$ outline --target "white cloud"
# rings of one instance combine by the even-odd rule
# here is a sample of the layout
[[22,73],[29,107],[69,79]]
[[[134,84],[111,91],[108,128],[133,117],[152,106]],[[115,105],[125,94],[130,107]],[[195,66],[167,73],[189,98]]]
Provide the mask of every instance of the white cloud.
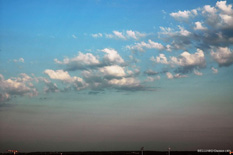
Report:
[[124,62],[124,60],[122,58],[115,49],[106,48],[102,50],[101,51],[107,54],[105,55],[104,56],[104,60],[108,62],[106,63],[117,64],[123,64]]
[[201,22],[195,22],[195,25],[194,30],[207,30],[207,27],[204,27]]
[[212,7],[209,5],[205,5],[203,8],[203,12],[201,13],[205,13],[214,14],[217,12],[216,8]]
[[75,57],[70,59],[71,58],[66,58],[62,61],[57,60],[59,59],[54,59],[54,61],[58,64],[66,65],[68,71],[69,70],[73,70],[82,69],[88,67],[92,67],[100,64],[100,62],[93,54],[89,53],[83,54],[85,53],[79,52],[78,56]]
[[147,82],[151,82],[155,81],[155,78],[153,77],[149,77],[151,76],[147,77],[145,81]]
[[126,33],[128,38],[132,38],[136,40],[140,39],[141,38],[146,36],[146,34],[145,33],[141,33],[137,31],[127,30]]
[[173,64],[185,67],[193,67],[197,66],[200,67],[204,67],[205,65],[205,56],[203,51],[199,49],[197,49],[197,52],[193,54],[191,54],[187,52],[183,52],[180,56],[179,58],[173,57],[171,57],[171,64]]
[[127,78],[117,79],[113,79],[107,82],[110,84],[113,85],[120,87],[119,86],[121,87],[124,86],[131,88],[129,87],[139,87],[140,85],[140,81],[136,80],[137,79],[130,77],[132,78]]
[[185,75],[182,75],[179,73],[178,73],[173,76],[176,78],[185,78],[189,76]]
[[193,71],[195,75],[200,76],[202,76],[204,74],[195,69],[194,71]]
[[220,16],[224,24],[227,24],[229,26],[233,26],[233,15],[222,14],[218,15]]
[[[155,61],[157,62],[155,63],[169,64],[169,62],[167,60],[166,56],[163,54],[159,54],[161,55],[157,56]],[[153,58],[150,59],[153,60]]]
[[233,53],[230,48],[226,47],[218,47],[215,52],[212,49],[211,54],[212,58],[220,65],[218,66],[230,66],[233,62]]
[[77,39],[77,36],[73,34],[72,33],[72,37],[75,39]]
[[231,4],[227,5],[226,2],[227,1],[217,1],[216,3],[216,7],[218,7],[222,12],[226,14],[231,15],[233,14],[232,5]]
[[59,80],[69,82],[73,81],[72,80],[72,79],[67,71],[59,70],[53,71],[55,70],[52,70],[48,69],[43,72],[48,75],[51,79]]
[[179,73],[178,73],[174,75],[172,73],[168,72],[166,72],[166,75],[168,79],[179,78],[184,78],[189,77],[187,75],[183,75]]
[[85,88],[89,85],[81,78],[76,76],[72,77],[71,77],[67,71],[59,70],[53,71],[55,70],[52,70],[48,69],[43,72],[48,75],[51,79],[63,81],[63,82],[71,84],[71,86],[75,87],[76,90],[80,90]]
[[144,73],[147,75],[151,75],[149,76],[156,75],[158,74],[159,73],[150,69],[148,71],[147,69]]
[[166,72],[166,75],[168,79],[173,79],[173,77],[172,73],[168,72]]
[[46,87],[44,89],[45,94],[46,93],[55,92],[59,92],[59,89],[56,83],[52,83],[51,81],[46,78],[42,77],[38,78],[45,83]]
[[218,73],[218,69],[217,69],[213,67],[211,69],[214,74],[217,74]]
[[178,33],[182,36],[185,36],[186,37],[190,35],[192,33],[180,26],[178,26],[180,30]]
[[100,72],[103,73],[104,76],[109,76],[118,77],[122,77],[126,76],[126,74],[123,67],[122,67],[115,65],[113,66],[106,66],[99,69]]
[[130,46],[129,45],[125,48],[131,49],[129,50],[134,50],[142,52],[146,51],[144,50],[147,49],[153,49],[164,50],[165,48],[162,44],[155,42],[151,40],[148,40],[148,43],[143,42],[145,41],[138,43],[134,44],[136,45]]
[[188,19],[191,17],[193,17],[197,15],[197,9],[196,11],[195,9],[190,11],[188,10],[181,11],[170,13],[170,17],[171,16],[177,20]]
[[10,100],[10,95],[7,93],[0,93],[0,103],[3,103],[9,100]]
[[94,34],[91,34],[93,38],[99,38],[103,36],[102,33],[98,33]]
[[12,95],[21,96],[34,96],[38,95],[38,93],[36,89],[34,88],[33,84],[29,82],[31,78],[27,74],[23,73],[22,72],[21,77],[12,77],[6,80],[4,79],[3,75],[0,74],[0,99],[3,103],[4,102],[10,99]]
[[122,33],[122,32],[117,31],[113,31],[113,34],[118,38],[122,39],[126,39],[126,38]]
[[154,77],[148,76],[145,81],[146,82],[152,82],[156,80],[160,80],[161,77],[159,76]]
[[132,38],[135,39],[137,39],[135,32],[131,30],[127,30],[129,31],[126,31],[127,35]]
[[24,58],[20,58],[18,59],[14,59],[13,62],[18,63],[18,62],[23,63],[24,63]]
[[124,32],[116,31],[111,32],[114,34],[105,34],[105,37],[108,38],[113,39],[111,38],[120,39],[126,40],[131,39],[139,40],[139,39],[144,37],[148,35],[146,33],[142,33],[137,31],[129,30],[125,31],[127,32],[123,31]]
[[161,32],[159,32],[159,35],[163,35],[171,37],[176,37],[180,36],[187,37],[191,35],[191,32],[190,32],[183,27],[178,25],[179,31],[175,31],[171,28],[167,27],[169,28],[164,27],[160,27]]

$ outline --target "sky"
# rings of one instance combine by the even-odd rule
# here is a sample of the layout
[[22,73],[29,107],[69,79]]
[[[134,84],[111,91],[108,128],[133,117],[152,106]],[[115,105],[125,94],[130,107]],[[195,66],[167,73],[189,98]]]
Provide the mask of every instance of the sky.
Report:
[[22,152],[41,151],[100,151],[139,150],[143,145],[148,150],[166,151],[170,146],[172,150],[181,151],[203,149],[233,149],[233,42],[233,15],[232,0],[225,1],[205,0],[146,0],[55,0],[38,0],[0,0],[0,152],[4,152],[8,149],[15,149]]

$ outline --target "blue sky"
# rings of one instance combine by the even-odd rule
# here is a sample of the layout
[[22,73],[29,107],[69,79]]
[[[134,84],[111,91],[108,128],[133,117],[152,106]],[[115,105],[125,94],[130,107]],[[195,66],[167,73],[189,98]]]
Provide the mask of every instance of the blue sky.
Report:
[[168,0],[149,1],[135,0],[106,1],[102,0],[90,1],[43,1],[29,1],[25,0],[15,1],[8,1],[0,0],[0,133],[0,150],[15,149],[22,151],[61,151],[116,150],[138,150],[143,146],[148,150],[166,150],[170,147],[174,150],[221,149],[232,149],[233,110],[233,16],[232,1],[197,0],[193,1],[180,0],[176,1]]

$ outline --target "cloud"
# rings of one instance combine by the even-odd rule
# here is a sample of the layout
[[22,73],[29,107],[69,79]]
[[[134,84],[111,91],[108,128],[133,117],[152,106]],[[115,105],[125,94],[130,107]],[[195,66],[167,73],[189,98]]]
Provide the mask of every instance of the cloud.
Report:
[[73,71],[75,70],[88,68],[93,67],[100,65],[100,62],[93,54],[89,53],[83,54],[85,53],[79,52],[79,54],[73,58],[66,58],[62,60],[64,61],[59,61],[58,59],[54,59],[54,61],[58,64],[64,65],[66,66],[66,70]]
[[174,19],[179,20],[186,20],[190,18],[191,17],[193,17],[197,15],[198,14],[196,9],[194,9],[190,11],[188,10],[181,11],[170,13],[170,17],[171,15]]
[[96,34],[92,34],[90,35],[94,38],[101,38],[103,36],[102,33],[97,33]]
[[231,49],[227,47],[218,47],[214,53],[214,50],[212,50],[210,54],[211,54],[212,58],[218,63],[220,67],[227,66],[228,66],[232,65],[233,61],[233,53]]
[[202,50],[198,49],[197,48],[197,52],[193,54],[190,53],[185,51],[186,52],[181,53],[179,58],[175,57],[171,57],[171,62],[170,62],[171,64],[180,66],[185,67],[198,67],[202,68],[206,65],[204,52]]
[[151,58],[151,60],[157,63],[168,64],[170,63],[168,62],[166,56],[164,54],[160,54],[160,55],[156,57],[156,59]]
[[124,64],[124,60],[122,58],[115,49],[108,48],[104,48],[106,49],[100,50],[103,52],[107,54],[105,55],[104,56],[104,62],[108,64]]
[[87,69],[91,69],[95,68],[97,69],[101,67],[115,65],[125,65],[125,61],[124,60],[118,53],[115,49],[110,48],[106,48],[98,51],[105,53],[102,60],[100,60],[98,56],[94,56],[93,54],[89,53],[83,54],[85,53],[79,52],[78,56],[76,56],[72,58],[65,58],[61,61],[57,60],[59,59],[54,59],[55,63],[66,66],[65,67],[65,70],[70,71],[82,70]]
[[53,83],[49,80],[46,78],[42,78],[41,76],[40,80],[44,82],[46,86],[44,89],[45,94],[46,93],[50,93],[50,92],[54,93],[55,92],[59,92],[59,89],[56,83]]
[[179,78],[184,78],[189,77],[187,75],[183,75],[179,73],[178,73],[174,75],[172,73],[168,72],[166,72],[166,75],[168,79]]
[[157,75],[159,73],[155,71],[154,71],[150,69],[148,70],[147,70],[143,73],[150,76]]
[[10,100],[10,95],[7,93],[0,93],[0,103],[4,103]]
[[67,71],[59,70],[53,71],[55,70],[52,70],[48,69],[43,72],[48,75],[51,79],[59,80],[67,82],[70,82],[74,79],[72,79]]
[[126,76],[126,74],[123,67],[122,67],[115,65],[113,66],[106,66],[99,69],[99,70],[104,76],[117,77],[122,77]]
[[106,89],[114,89],[126,91],[133,91],[148,90],[147,87],[141,84],[140,80],[138,80],[135,76],[138,72],[137,70],[133,71],[128,71],[125,67],[117,66],[106,66],[101,68],[98,70],[94,70],[88,71],[86,70],[82,72],[83,77],[84,79],[88,84],[90,89],[91,89],[98,92],[99,91],[103,91]]
[[129,46],[131,45],[126,46],[126,48],[131,50],[133,51],[137,51],[144,52],[146,48],[147,49],[151,49],[164,50],[167,48],[165,47],[161,44],[153,41],[152,40],[148,40],[148,43],[144,42],[144,41],[139,43],[135,43],[135,45]]
[[14,59],[13,62],[18,63],[24,63],[24,58],[20,58],[18,59]]
[[233,14],[232,5],[231,4],[227,5],[226,2],[227,1],[217,1],[216,3],[216,7],[217,7],[224,13],[229,15]]
[[200,76],[202,76],[204,74],[195,69],[194,71],[193,71],[195,75]]
[[185,75],[182,75],[179,73],[178,73],[173,76],[176,78],[185,78],[189,76]]
[[122,32],[117,31],[113,31],[113,33],[116,37],[120,39],[124,39],[125,41],[126,37],[122,34]]
[[145,81],[148,82],[152,82],[156,80],[160,80],[161,77],[159,76],[154,77],[148,76]]
[[195,25],[194,30],[204,30],[202,31],[207,30],[207,27],[204,27],[201,22],[195,22]]
[[171,56],[169,60],[167,58],[164,54],[158,54],[160,55],[155,58],[153,56],[149,59],[155,63],[159,63],[172,66],[172,67],[176,67],[177,66],[182,68],[179,68],[180,71],[185,72],[189,71],[195,68],[202,68],[206,66],[205,56],[203,51],[199,49],[196,50],[198,51],[192,54],[186,51],[182,53],[181,53],[179,57]]
[[168,72],[167,71],[166,75],[168,79],[173,79],[173,77],[172,73]]
[[179,25],[177,26],[179,30],[174,30],[173,28],[167,27],[160,27],[161,32],[158,32],[159,38],[160,38],[167,43],[169,44],[166,46],[166,50],[169,51],[173,50],[173,49],[177,50],[184,49],[185,51],[186,46],[190,46],[192,43],[192,39],[193,41],[194,34],[183,27]]
[[127,40],[130,39],[139,40],[139,39],[147,36],[147,34],[145,33],[137,32],[139,31],[128,30],[125,32],[124,30],[123,32],[117,31],[116,30],[111,33],[113,34],[105,34],[106,39],[107,38],[114,39],[112,38],[117,39]]
[[[178,25],[179,31],[175,30],[171,27],[167,28],[163,27],[160,27],[161,31],[158,34],[161,39],[170,45],[170,50],[179,50],[181,49],[186,50],[193,47],[210,50],[212,47],[225,46],[229,46],[233,44],[233,36],[232,38],[233,30],[233,13],[232,4],[227,4],[227,1],[218,1],[215,6],[206,5],[202,7],[192,10],[188,10],[171,13],[170,15],[174,17],[175,19],[180,20],[181,24],[186,25],[186,28]],[[198,21],[194,22],[188,22],[190,23],[194,23],[193,30],[189,29],[192,25],[191,24],[187,25],[187,21],[184,20],[195,19],[196,16],[198,20],[202,20],[202,22]]]
[[213,67],[211,69],[214,74],[217,74],[218,73],[218,69],[217,69]]
[[77,36],[73,34],[72,33],[72,37],[75,39],[77,39]]
[[11,96],[34,96],[38,95],[38,93],[34,86],[31,82],[31,77],[24,73],[23,73],[18,77],[12,77],[8,79],[5,80],[3,76],[3,75],[0,74],[0,98],[1,96],[0,101],[3,102],[7,101],[11,99]]
[[128,38],[132,38],[136,40],[140,39],[141,38],[146,36],[146,34],[145,33],[141,33],[137,31],[127,30],[126,33]]
[[67,84],[71,84],[68,86],[71,87],[75,89],[76,90],[80,90],[85,88],[89,85],[81,78],[76,76],[71,77],[67,71],[59,70],[53,71],[55,70],[48,69],[43,72],[48,75],[50,78],[55,80],[59,80]]

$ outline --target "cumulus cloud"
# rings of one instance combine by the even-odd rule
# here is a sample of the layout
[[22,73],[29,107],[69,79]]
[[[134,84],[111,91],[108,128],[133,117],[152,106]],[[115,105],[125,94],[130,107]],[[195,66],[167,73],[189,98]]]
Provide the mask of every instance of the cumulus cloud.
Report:
[[233,53],[231,49],[227,47],[219,47],[215,50],[217,51],[212,50],[211,53],[212,58],[218,63],[220,67],[224,66],[228,66],[232,65],[233,61]]
[[200,76],[204,75],[202,74],[204,73],[200,72],[199,71],[195,69],[194,71],[193,71],[195,75]]
[[150,70],[147,70],[143,73],[150,76],[157,75],[159,73],[153,70],[149,69]]
[[218,69],[217,69],[213,67],[211,69],[214,74],[217,74],[218,73]]
[[140,39],[141,38],[146,36],[146,34],[145,33],[141,33],[137,31],[127,30],[126,33],[128,38],[132,38],[136,40]]
[[[192,10],[188,10],[176,12],[169,14],[176,19],[180,20],[181,23],[185,21],[182,20],[193,19],[197,17],[198,20],[202,19],[202,22],[198,21],[194,22],[193,30],[187,30],[190,26],[185,27],[177,26],[181,31],[174,30],[174,28],[168,27],[170,28],[160,27],[161,31],[158,33],[160,38],[170,45],[170,50],[179,50],[181,49],[186,50],[193,46],[203,49],[208,49],[208,50],[214,46],[229,46],[233,44],[233,36],[232,38],[233,30],[233,13],[232,4],[227,4],[227,1],[218,1],[215,6],[206,5],[202,7]],[[186,21],[184,25],[188,25]]]
[[46,78],[42,78],[41,76],[40,80],[44,82],[46,86],[44,89],[45,94],[46,93],[55,92],[59,92],[59,88],[58,88],[57,84],[52,82]]
[[58,64],[64,65],[66,66],[66,70],[70,70],[72,71],[80,69],[84,69],[86,68],[98,66],[100,63],[100,62],[93,54],[89,53],[83,54],[85,53],[79,52],[79,54],[73,58],[66,58],[62,61],[57,60],[59,59],[54,59],[54,61]]
[[24,63],[24,58],[20,58],[18,59],[14,59],[13,62],[18,63]]
[[124,62],[123,58],[121,57],[115,49],[106,48],[102,50],[101,51],[107,54],[104,56],[104,62],[108,64],[123,64]]
[[104,35],[101,33],[97,33],[96,34],[92,34],[90,35],[94,38],[100,38]]
[[172,73],[168,72],[167,71],[166,75],[168,79],[173,79],[173,77]]
[[120,39],[125,40],[132,39],[139,40],[139,39],[147,36],[147,34],[145,33],[137,32],[139,31],[127,30],[126,32],[124,31],[125,32],[116,31],[116,30],[111,33],[113,34],[105,34],[106,39],[107,38],[114,39]]
[[148,82],[152,82],[156,80],[160,80],[161,77],[159,76],[154,77],[148,76],[145,81]]
[[125,65],[125,61],[124,60],[115,49],[109,48],[104,48],[106,49],[98,50],[105,53],[102,60],[97,56],[92,55],[94,54],[89,53],[85,53],[79,52],[80,53],[76,56],[72,58],[65,58],[61,61],[57,60],[59,59],[54,59],[55,63],[66,66],[65,67],[65,70],[70,71],[80,70],[89,69],[99,68],[104,66],[117,65]]
[[104,76],[117,77],[124,77],[126,74],[123,67],[122,67],[115,65],[113,66],[106,66],[99,69],[99,70]]
[[5,80],[3,76],[3,75],[0,74],[0,97],[1,97],[0,101],[4,102],[10,99],[12,95],[13,96],[34,96],[38,95],[38,93],[34,86],[30,81],[31,81],[31,76],[30,78],[27,74],[23,73],[18,77],[12,77],[8,79]]
[[179,20],[186,20],[190,18],[191,17],[193,17],[197,15],[198,14],[196,9],[194,9],[190,11],[188,10],[181,11],[175,12],[170,13],[170,17],[171,15],[174,19]]
[[168,79],[179,78],[184,78],[189,77],[187,75],[183,75],[179,73],[178,73],[174,75],[172,73],[168,72],[166,72],[166,75]]
[[231,4],[227,5],[226,2],[227,1],[218,1],[217,3],[216,1],[216,6],[224,13],[230,15],[232,15],[233,14],[232,5]]
[[180,54],[180,56],[176,57],[175,56],[171,56],[169,60],[167,58],[164,54],[158,54],[160,55],[155,58],[153,56],[149,59],[152,61],[156,63],[159,63],[172,66],[173,67],[177,67],[175,66],[182,67],[182,70],[180,67],[180,71],[185,72],[189,71],[195,68],[201,68],[205,67],[206,64],[204,52],[202,50],[198,49],[197,48],[197,52],[193,53],[193,54],[186,51]]
[[179,30],[174,30],[173,28],[167,27],[160,27],[161,32],[158,32],[159,37],[167,43],[170,43],[166,46],[166,50],[169,51],[173,50],[173,49],[177,50],[181,49],[185,49],[185,47],[191,45],[193,40],[194,34],[183,27],[179,25],[177,26]]
[[[160,55],[156,57],[155,61],[156,63],[169,64],[169,62],[167,60],[166,56],[164,54],[160,54]],[[154,60],[152,57],[151,60]]]
[[190,53],[185,51],[186,52],[181,53],[180,57],[179,58],[175,57],[171,57],[171,64],[172,64],[184,67],[200,67],[200,68],[204,67],[206,63],[205,60],[205,56],[203,51],[199,49],[197,49],[197,52],[193,54]]
[[207,27],[204,27],[201,22],[195,22],[195,25],[194,30],[207,30]]
[[70,84],[69,87],[72,87],[76,89],[74,90],[80,90],[85,88],[89,85],[81,78],[76,76],[71,77],[67,71],[59,70],[53,71],[55,70],[53,70],[48,69],[43,72],[48,75],[50,78],[55,80],[59,80],[68,84]]
[[129,46],[131,45],[126,46],[126,48],[131,50],[133,51],[137,51],[144,52],[146,48],[147,49],[152,49],[163,50],[167,48],[165,47],[160,43],[155,42],[151,40],[148,40],[148,43],[144,42],[145,41],[138,43],[133,44],[135,45]]
[[73,34],[72,33],[72,37],[75,39],[77,39],[77,36]]
[[126,39],[126,38],[122,33],[122,32],[117,31],[113,31],[113,34],[118,38],[122,39]]

